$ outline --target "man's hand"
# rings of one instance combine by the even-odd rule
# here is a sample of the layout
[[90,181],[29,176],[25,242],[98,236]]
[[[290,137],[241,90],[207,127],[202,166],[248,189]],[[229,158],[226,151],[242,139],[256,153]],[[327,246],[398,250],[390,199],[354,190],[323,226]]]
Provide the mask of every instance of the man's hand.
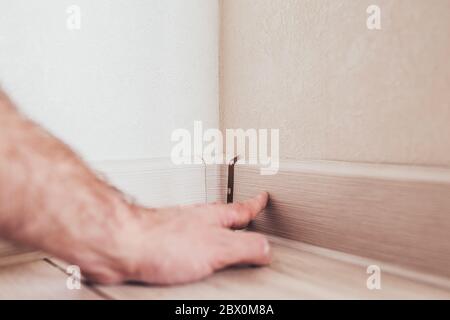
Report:
[[242,228],[266,206],[268,195],[263,193],[245,202],[227,205],[215,204],[156,209],[139,207],[127,202],[120,192],[99,179],[70,148],[18,112],[7,97],[0,90],[0,236],[44,251],[80,266],[82,273],[92,280],[103,283],[116,283],[129,280],[135,280],[148,283],[169,284],[198,280],[227,265],[242,264],[264,265],[270,262],[269,244],[263,236],[248,232],[233,232],[229,228]]
[[254,198],[240,203],[230,204],[217,204],[197,205],[159,209],[148,209],[138,208],[135,217],[131,217],[123,227],[122,233],[117,235],[120,239],[118,244],[119,248],[115,260],[118,265],[110,268],[106,265],[102,268],[98,266],[83,268],[90,278],[103,283],[115,283],[127,280],[136,280],[148,283],[170,284],[194,281],[206,277],[215,271],[231,265],[239,264],[264,265],[270,263],[270,253],[268,241],[264,236],[250,232],[233,231],[229,228],[243,228],[265,207],[268,199],[267,193],[262,193]]

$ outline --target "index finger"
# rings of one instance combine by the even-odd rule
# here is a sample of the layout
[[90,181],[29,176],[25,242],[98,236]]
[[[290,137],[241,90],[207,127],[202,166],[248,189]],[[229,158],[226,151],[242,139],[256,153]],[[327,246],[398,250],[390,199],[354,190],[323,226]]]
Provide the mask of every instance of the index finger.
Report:
[[254,197],[244,201],[228,204],[217,205],[213,205],[214,209],[217,210],[216,216],[220,225],[224,227],[231,228],[243,228],[260,213],[266,206],[268,202],[269,196],[267,192],[262,192]]

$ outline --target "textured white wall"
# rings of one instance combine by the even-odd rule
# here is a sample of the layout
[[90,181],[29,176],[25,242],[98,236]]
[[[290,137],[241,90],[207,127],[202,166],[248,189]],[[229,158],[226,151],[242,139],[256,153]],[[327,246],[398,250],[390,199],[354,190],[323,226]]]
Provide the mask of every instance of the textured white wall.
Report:
[[[194,120],[204,120],[206,126],[218,126],[218,5],[216,0],[94,0],[43,0],[39,1],[19,0],[0,0],[0,83],[22,110],[75,148],[89,160],[128,159],[169,156],[171,147],[170,136],[173,129],[181,127],[192,128]],[[71,30],[66,27],[67,14],[66,10],[70,5],[78,5],[81,9],[81,30]]]

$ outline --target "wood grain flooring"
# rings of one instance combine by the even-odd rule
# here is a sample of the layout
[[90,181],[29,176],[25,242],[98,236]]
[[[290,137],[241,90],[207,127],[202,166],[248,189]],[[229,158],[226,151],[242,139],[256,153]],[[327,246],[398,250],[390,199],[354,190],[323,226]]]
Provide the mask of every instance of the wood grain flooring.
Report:
[[[385,263],[373,260],[362,259],[358,257],[338,252],[275,237],[271,237],[274,254],[273,263],[268,267],[259,268],[251,267],[226,269],[202,281],[196,283],[176,286],[151,286],[131,284],[115,286],[97,286],[97,290],[114,299],[450,299],[450,283],[444,278],[434,277],[430,279],[425,275],[415,273],[405,269],[398,269]],[[367,290],[366,282],[368,278],[367,267],[374,264],[379,265],[381,272],[381,290]]]
[[[270,237],[274,255],[272,265],[263,268],[249,267],[230,268],[217,273],[199,282],[174,286],[157,286],[138,284],[127,284],[111,286],[91,285],[83,285],[82,290],[67,290],[66,285],[67,276],[64,272],[67,263],[52,258],[50,264],[43,260],[0,268],[0,299],[182,299],[354,299],[450,299],[450,284],[448,279],[417,272],[382,262],[277,237]],[[381,271],[381,290],[367,290],[366,282],[369,276],[366,269],[370,265],[378,265]]]
[[37,299],[41,300],[54,299],[66,300],[67,299],[73,300],[86,299],[97,299],[102,298],[84,285],[80,290],[68,290],[66,284],[67,276],[58,269],[43,260],[12,265],[0,268],[0,299],[6,299],[10,300],[21,299]]
[[24,262],[33,261],[41,259],[44,255],[40,252],[26,247],[20,246],[11,242],[0,239],[0,267],[8,265],[16,264]]

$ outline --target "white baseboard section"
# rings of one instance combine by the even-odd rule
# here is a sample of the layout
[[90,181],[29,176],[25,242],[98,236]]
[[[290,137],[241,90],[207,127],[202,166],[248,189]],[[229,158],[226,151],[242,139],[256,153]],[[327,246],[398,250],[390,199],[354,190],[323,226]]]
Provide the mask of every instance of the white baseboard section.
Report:
[[221,195],[218,177],[220,173],[219,166],[199,164],[185,165],[174,165],[169,158],[154,158],[156,159],[106,161],[93,163],[93,167],[112,184],[136,200],[140,204],[153,207],[186,204],[211,202],[219,200],[222,196]]

